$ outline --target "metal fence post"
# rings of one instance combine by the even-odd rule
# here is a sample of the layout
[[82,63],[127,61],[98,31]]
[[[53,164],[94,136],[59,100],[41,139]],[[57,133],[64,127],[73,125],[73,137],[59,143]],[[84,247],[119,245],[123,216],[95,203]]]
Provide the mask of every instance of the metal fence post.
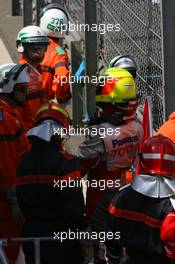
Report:
[[41,8],[45,6],[45,1],[43,0],[37,0],[36,3],[36,17],[37,15],[36,20],[36,24],[39,25],[40,21],[40,16]]
[[[86,30],[85,33],[85,53],[86,63],[85,76],[88,76],[90,79],[94,76],[96,76],[97,66],[97,31],[91,31]],[[85,113],[85,115],[87,114],[87,117],[93,118],[95,113],[95,86],[91,81],[85,84],[85,88],[87,103],[87,113]],[[84,0],[85,12],[85,25],[88,24],[91,29],[92,24],[97,24],[96,4],[95,0],[88,1],[90,0]]]
[[32,5],[33,1],[25,0],[23,0],[23,23],[24,27],[32,24]]
[[21,5],[19,0],[11,0],[12,8],[12,16],[20,16],[21,14]]
[[174,31],[175,27],[175,23],[174,0],[168,0],[170,1],[162,0],[161,3],[162,25],[163,39],[162,37],[163,53],[163,78],[164,94],[165,114],[164,118],[167,119],[169,114],[174,111],[175,111],[175,60],[175,50],[174,46],[175,40],[175,35]]

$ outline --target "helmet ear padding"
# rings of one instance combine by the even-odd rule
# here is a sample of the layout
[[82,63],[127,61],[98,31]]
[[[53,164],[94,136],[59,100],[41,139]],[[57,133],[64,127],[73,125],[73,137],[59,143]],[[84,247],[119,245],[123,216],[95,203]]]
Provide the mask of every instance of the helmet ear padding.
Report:
[[21,45],[17,47],[17,51],[20,53],[23,53],[24,51],[24,47]]
[[16,45],[18,53],[23,53],[24,51],[24,47],[22,45],[21,40],[16,40]]

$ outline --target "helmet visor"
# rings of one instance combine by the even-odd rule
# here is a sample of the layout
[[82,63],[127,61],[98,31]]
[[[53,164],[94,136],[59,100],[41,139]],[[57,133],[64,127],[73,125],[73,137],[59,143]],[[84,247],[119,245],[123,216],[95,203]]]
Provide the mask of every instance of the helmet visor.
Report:
[[35,37],[25,37],[21,38],[21,42],[24,43],[45,43],[45,45],[48,45],[49,44],[49,40],[47,36],[37,36]]

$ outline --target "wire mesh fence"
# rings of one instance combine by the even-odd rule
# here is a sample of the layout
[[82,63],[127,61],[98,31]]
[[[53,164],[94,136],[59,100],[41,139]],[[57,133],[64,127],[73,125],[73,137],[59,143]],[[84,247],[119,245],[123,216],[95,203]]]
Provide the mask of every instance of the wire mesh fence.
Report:
[[[97,37],[97,41],[99,49],[103,54],[103,56],[98,58],[103,58],[104,63],[107,65],[114,56],[128,54],[134,57],[138,65],[137,85],[139,93],[143,104],[143,102],[146,96],[151,96],[153,103],[153,109],[154,129],[158,128],[163,122],[165,109],[163,108],[164,102],[163,77],[162,56],[162,43],[161,20],[161,13],[160,0],[94,0],[97,5],[97,22],[98,26]],[[63,0],[61,1],[52,1],[55,2],[62,2],[68,13],[71,21],[76,26],[78,26],[78,33],[81,39],[85,40],[85,33],[79,26],[85,23],[85,0]],[[33,0],[32,3],[33,15],[32,22],[36,25],[37,15],[36,6],[39,0]],[[109,25],[109,24],[114,26],[114,30],[104,30],[100,31],[99,25]],[[40,3],[48,1],[40,1]],[[115,30],[119,26],[119,30]],[[99,64],[102,62],[99,59]]]
[[104,36],[104,46],[107,50],[106,60],[109,61],[113,57],[122,54],[130,54],[135,58],[138,65],[138,76],[137,83],[138,91],[143,100],[148,95],[152,95],[153,105],[154,128],[158,127],[163,121],[163,107],[162,62],[161,37],[161,20],[160,3],[155,1],[147,0],[109,0],[111,1],[101,0],[100,4],[104,13],[105,20],[105,24],[111,23],[112,24],[120,23],[120,31],[115,34],[112,32],[107,32]]
[[[75,29],[79,35],[79,36],[81,39],[85,39],[85,32],[82,30],[77,29],[76,26],[80,25],[84,25],[85,21],[85,15],[84,0],[63,0],[64,3],[63,4],[65,8],[69,15],[70,21],[71,24],[72,22],[75,26]],[[71,25],[70,28],[71,30]]]
[[80,24],[80,23],[84,23],[84,1],[82,0],[65,0],[64,3],[64,4],[68,11],[70,16],[71,16],[72,20],[73,18],[74,23],[76,22]]
[[[162,53],[161,19],[160,1],[156,0],[97,0],[97,20],[98,24],[105,24],[120,25],[120,30],[115,32],[115,31],[98,32],[98,46],[106,51],[104,58],[106,64],[115,56],[123,54],[127,54],[131,55],[135,58],[138,65],[138,74],[137,83],[138,91],[141,96],[142,102],[146,96],[151,95],[153,102],[153,109],[154,127],[155,129],[163,123],[163,116],[164,111],[163,106],[163,84]],[[84,0],[65,0],[65,5],[75,23],[84,23]]]

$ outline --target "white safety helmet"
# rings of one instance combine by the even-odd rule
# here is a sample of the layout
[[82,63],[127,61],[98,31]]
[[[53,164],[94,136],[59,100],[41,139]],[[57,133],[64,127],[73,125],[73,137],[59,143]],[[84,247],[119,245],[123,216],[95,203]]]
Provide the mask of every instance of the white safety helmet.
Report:
[[113,58],[110,62],[108,66],[110,68],[116,67],[118,68],[122,68],[128,70],[133,76],[135,80],[137,69],[137,65],[133,57],[132,57],[128,55],[120,55],[122,56],[117,56]]
[[40,27],[43,32],[48,36],[56,38],[64,38],[68,30],[68,23],[69,21],[68,16],[66,12],[63,7],[62,8],[59,4],[53,3],[55,4],[50,4],[43,8],[40,15]]
[[47,45],[49,44],[49,40],[45,33],[39,28],[41,27],[31,25],[29,26],[27,26],[20,30],[17,36],[16,43],[17,48],[18,52],[22,53],[24,50],[23,44],[24,45],[30,43],[41,43]]
[[16,85],[16,84],[20,84],[20,88],[22,86],[26,89],[30,88],[31,87],[35,84],[41,82],[41,77],[38,71],[30,65],[28,64],[2,64],[4,65],[0,65],[0,93],[4,93],[9,94],[13,92]]

